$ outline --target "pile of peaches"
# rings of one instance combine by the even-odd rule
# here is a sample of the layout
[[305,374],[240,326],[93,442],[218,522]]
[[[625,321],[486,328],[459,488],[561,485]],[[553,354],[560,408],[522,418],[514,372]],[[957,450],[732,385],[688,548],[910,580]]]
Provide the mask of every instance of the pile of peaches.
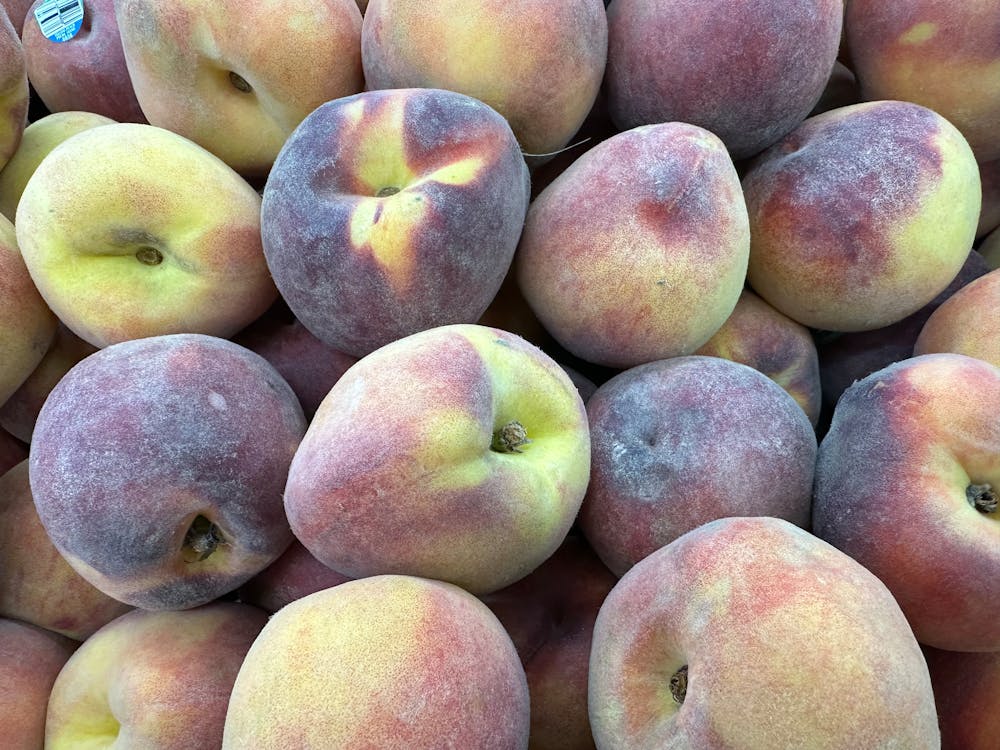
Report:
[[328,750],[869,750],[998,750],[1000,732],[1000,0],[0,0],[0,745],[6,750]]

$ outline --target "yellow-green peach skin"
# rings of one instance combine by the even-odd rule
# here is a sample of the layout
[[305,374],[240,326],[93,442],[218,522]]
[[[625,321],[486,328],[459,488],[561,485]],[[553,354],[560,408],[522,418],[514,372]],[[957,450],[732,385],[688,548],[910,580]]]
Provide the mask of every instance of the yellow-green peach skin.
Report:
[[511,639],[486,605],[461,588],[443,582],[407,576],[388,575],[347,582],[291,602],[272,617],[250,649],[236,679],[227,712],[222,750],[341,750],[371,748],[386,750],[438,750],[445,747],[466,750],[527,750],[529,726],[529,697],[526,677]]
[[681,123],[666,123],[635,128],[605,140],[579,157],[532,202],[514,262],[517,280],[526,301],[553,338],[573,355],[595,364],[623,368],[663,358],[692,353],[719,329],[734,309],[744,284],[751,243],[746,207],[735,167],[721,140],[703,128]]
[[84,340],[98,347],[142,337],[179,333],[196,333],[230,337],[265,312],[278,295],[267,267],[260,239],[260,196],[242,177],[206,150],[179,135],[151,125],[118,123],[82,131],[60,143],[43,159],[29,179],[17,207],[15,226],[25,263],[42,296],[63,323]]
[[400,339],[362,358],[338,380],[320,406],[292,462],[285,491],[285,509],[294,534],[320,561],[351,578],[390,572],[447,580],[478,594],[496,590],[527,575],[557,550],[575,519],[589,479],[590,442],[584,405],[575,385],[557,363],[535,346],[506,331],[469,324],[434,328]]
[[994,270],[963,287],[934,311],[924,324],[914,345],[914,355],[942,352],[951,352],[963,354],[983,360],[1000,367],[1000,270]]
[[13,24],[5,12],[0,7],[0,169],[4,166],[16,150],[28,121],[29,89],[23,46],[15,26],[20,27],[20,20]]
[[893,597],[875,576],[845,554],[790,523],[776,518],[725,518],[705,524],[655,552],[633,567],[607,596],[596,621],[591,649],[589,711],[598,750],[661,750],[665,748],[710,748],[720,750],[839,750],[846,748],[896,748],[910,750],[938,750],[940,742],[935,705],[927,667],[917,642]]

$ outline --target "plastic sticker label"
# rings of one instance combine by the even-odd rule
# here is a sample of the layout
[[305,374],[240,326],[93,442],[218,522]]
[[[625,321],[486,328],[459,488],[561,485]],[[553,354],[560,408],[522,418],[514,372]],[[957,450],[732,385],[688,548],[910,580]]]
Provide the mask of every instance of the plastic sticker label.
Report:
[[35,18],[43,35],[51,41],[59,43],[69,41],[78,33],[82,25],[84,14],[84,5],[83,0],[44,0],[34,11]]

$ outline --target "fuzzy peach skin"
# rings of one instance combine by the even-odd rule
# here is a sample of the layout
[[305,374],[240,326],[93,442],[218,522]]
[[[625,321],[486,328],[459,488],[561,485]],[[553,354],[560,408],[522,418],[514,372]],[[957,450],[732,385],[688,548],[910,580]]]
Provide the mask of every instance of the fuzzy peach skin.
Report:
[[662,360],[631,368],[603,383],[587,403],[592,450],[590,483],[578,517],[580,527],[608,569],[619,576],[655,550],[701,524],[726,516],[777,516],[804,528],[808,525],[817,441],[810,421],[792,397],[766,375],[746,365],[715,357],[692,355]]
[[363,358],[340,378],[321,404],[291,464],[284,496],[286,513],[295,536],[325,565],[354,578],[383,573],[404,573],[449,581],[478,594],[497,590],[527,575],[559,548],[577,514],[590,474],[590,442],[583,401],[567,374],[543,351],[511,333],[471,324],[438,327],[398,340]]
[[649,750],[664,748],[710,748],[716,750],[840,750],[844,748],[905,748],[909,750],[937,750],[940,741],[930,680],[920,648],[892,596],[875,576],[838,550],[785,521],[772,518],[725,518],[703,525],[650,555],[621,579],[604,602],[594,628],[590,670],[589,714],[598,750]]
[[463,94],[437,89],[404,89],[369,92],[328,102],[311,113],[286,142],[265,185],[261,217],[264,253],[281,295],[306,328],[326,344],[357,358],[398,338],[439,325],[476,322],[493,299],[509,269],[526,214],[530,189],[528,170],[509,125],[494,109]]
[[21,36],[23,24],[26,19],[28,10],[32,5],[34,0],[0,0],[0,4],[6,11],[19,37]]
[[80,132],[59,144],[43,159],[27,182],[16,212],[17,239],[32,278],[54,313],[78,336],[98,347],[141,337],[175,333],[200,333],[223,337],[233,335],[261,315],[277,297],[260,242],[260,196],[242,177],[204,149],[175,133],[145,124],[117,123]]
[[658,122],[681,121],[704,127],[719,136],[736,159],[744,159],[771,145],[805,119],[822,94],[837,56],[843,19],[843,0],[760,0],[750,3],[691,0],[613,0],[608,8],[609,43],[606,82],[611,116],[621,130]]
[[120,748],[155,748],[159,750],[212,750],[220,746],[230,692],[246,653],[267,622],[267,613],[249,605],[224,601],[181,612],[130,612],[116,619],[89,638],[64,665],[53,686],[46,717],[45,746],[47,750],[110,750]]
[[736,170],[722,142],[707,130],[681,122],[639,127],[609,138],[583,154],[532,202],[515,259],[516,278],[527,302],[551,336],[570,353],[590,363],[623,369],[645,362],[693,352],[710,338],[732,313],[744,285],[750,245],[747,213]]
[[965,139],[949,122],[930,109],[906,102],[880,101],[839,108],[810,118],[756,160],[743,179],[752,237],[748,275],[753,290],[782,313],[809,327],[834,331],[872,330],[897,322],[932,300],[957,274],[972,247],[982,203],[978,165]]
[[18,32],[5,12],[0,12],[0,169],[4,166],[16,150],[28,121],[29,85],[26,71],[24,50]]
[[526,672],[531,704],[529,750],[586,750],[594,747],[587,709],[588,673],[593,625],[601,605],[618,580],[600,561],[580,535],[570,535],[550,559],[522,580],[482,598],[498,618],[512,638]]
[[945,352],[954,352],[978,358],[1000,367],[1000,270],[994,270],[965,286],[936,309],[926,321],[914,345],[914,355]]
[[838,60],[834,64],[830,76],[819,100],[810,112],[811,116],[844,106],[856,104],[861,101],[860,92],[854,73],[843,63]]
[[35,421],[45,400],[58,381],[76,364],[85,357],[95,352],[97,348],[79,338],[60,323],[57,327],[52,343],[41,361],[21,385],[0,408],[0,426],[25,443],[30,443]]
[[26,184],[43,159],[57,145],[72,135],[101,125],[112,124],[113,120],[98,114],[84,111],[66,111],[47,115],[29,124],[24,131],[19,146],[5,166],[0,171],[0,213],[14,222],[17,206]]
[[523,750],[528,747],[529,697],[526,677],[510,637],[487,607],[468,592],[444,582],[407,576],[385,575],[345,583],[294,601],[272,617],[250,649],[236,679],[226,718],[222,750],[319,750],[327,748],[383,748],[387,750],[436,750],[441,747],[474,750]]
[[239,600],[259,607],[272,614],[294,601],[316,592],[344,583],[352,579],[331,569],[319,561],[298,540],[294,540],[284,553],[273,563],[251,579],[239,589]]
[[17,243],[14,224],[0,215],[0,405],[4,404],[17,390],[42,360],[55,335],[58,321],[39,293],[29,273]]
[[[26,25],[22,35],[28,80],[49,112],[85,111],[105,116],[119,122],[147,122],[136,98],[126,65],[114,8],[114,0],[87,0],[81,27],[78,33],[67,42],[53,43],[43,35],[38,24],[33,22]],[[33,13],[45,0],[36,0],[29,12]]]
[[845,20],[845,35],[850,51],[851,65],[860,83],[862,95],[866,100],[891,99],[911,101],[935,110],[954,124],[966,137],[980,161],[1000,158],[1000,44],[1000,16],[995,0],[965,0],[959,3],[948,3],[937,0],[895,0],[891,4],[878,0],[849,0]]
[[362,58],[367,86],[372,90],[414,87],[447,89],[467,94],[488,104],[506,118],[526,155],[548,155],[566,145],[580,127],[598,95],[607,57],[607,19],[601,0],[550,0],[542,4],[531,0],[437,0],[433,2],[412,2],[408,0],[370,0],[364,15],[361,39]]
[[893,364],[855,383],[842,394],[818,453],[813,508],[813,532],[846,552],[879,576],[893,593],[921,643],[940,648],[965,651],[1000,650],[1000,605],[994,585],[1000,573],[1000,524],[996,488],[1000,483],[1000,425],[994,417],[1000,408],[1000,368],[964,354],[924,354]]
[[924,646],[923,651],[927,663],[936,700],[943,750],[995,750],[1000,729],[1000,652],[977,653],[948,651]]
[[914,345],[923,326],[934,311],[945,301],[967,284],[989,272],[990,268],[985,258],[974,249],[969,254],[961,270],[944,291],[919,310],[896,323],[870,331],[836,334],[823,333],[818,336],[817,350],[819,357],[822,398],[825,410],[830,414],[842,392],[853,383],[888,365],[912,356]]
[[289,464],[307,425],[297,399],[279,373],[260,356],[230,341],[197,334],[174,334],[115,344],[87,357],[69,371],[52,390],[37,419],[31,445],[29,479],[38,514],[54,544],[78,573],[108,595],[143,609],[181,609],[200,605],[233,590],[274,561],[293,539],[282,509],[281,494]]
[[4,750],[38,750],[43,747],[47,704],[52,686],[62,668],[73,652],[77,644],[69,639],[26,623],[0,618],[0,674],[4,675],[0,683],[0,735],[3,739]]
[[1000,158],[992,161],[979,164],[982,192],[982,205],[977,233],[977,238],[981,238],[989,234],[1000,225]]
[[[259,354],[269,361],[288,383],[298,398],[307,419],[311,420],[317,408],[332,386],[357,359],[325,344],[314,336],[288,310],[280,299],[271,310],[238,334],[232,337],[233,341]],[[0,409],[0,425],[4,424]]]
[[81,642],[101,627],[132,608],[101,592],[85,580],[65,561],[48,536],[38,516],[30,489],[28,460],[25,460],[0,476],[0,616],[30,623]]
[[811,331],[776,310],[749,289],[744,289],[731,315],[722,326],[695,354],[719,357],[750,366],[766,375],[787,391],[804,411],[814,427],[817,423],[821,405],[820,373],[817,350]]
[[200,144],[245,176],[265,176],[286,139],[309,112],[325,102],[361,91],[364,85],[360,54],[361,12],[353,0],[115,0],[115,8],[128,70],[141,108],[150,123],[178,133]]

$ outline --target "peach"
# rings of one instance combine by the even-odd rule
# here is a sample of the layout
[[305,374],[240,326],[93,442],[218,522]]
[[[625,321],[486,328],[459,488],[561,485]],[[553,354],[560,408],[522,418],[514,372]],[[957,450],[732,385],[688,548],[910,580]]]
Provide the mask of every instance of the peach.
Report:
[[1000,664],[1000,652],[977,653],[948,651],[925,646],[923,650],[936,700],[943,750],[995,750],[1000,731]]
[[589,708],[597,749],[709,748],[839,750],[843,748],[905,748],[909,750],[938,750],[940,739],[928,670],[918,644],[893,597],[872,573],[834,548],[784,520],[772,518],[728,518],[707,523],[661,548],[631,569],[608,595],[596,619],[591,656]]
[[608,8],[609,43],[606,82],[611,116],[620,129],[676,120],[703,127],[719,136],[735,159],[744,159],[773,144],[805,119],[824,91],[838,53],[843,19],[843,0],[767,0],[749,3],[697,2],[690,0],[613,0]]
[[844,63],[838,60],[834,64],[830,76],[819,100],[810,112],[811,116],[842,107],[852,105],[861,102],[860,92],[855,75]]
[[16,150],[28,121],[29,85],[26,71],[24,50],[17,30],[5,12],[0,12],[0,169],[4,166]]
[[654,362],[628,369],[602,384],[587,403],[592,450],[590,483],[579,515],[579,525],[603,562],[618,576],[660,547],[701,524],[727,516],[777,516],[802,527],[808,526],[817,440],[809,420],[793,398],[766,375],[746,365],[714,357],[693,355]]
[[[317,408],[332,386],[357,359],[325,344],[308,331],[287,309],[280,299],[273,309],[233,337],[233,341],[255,352],[268,360],[289,384],[298,398],[307,419],[311,420]],[[0,424],[2,424],[2,410],[0,410]]]
[[889,99],[911,101],[936,111],[956,126],[966,138],[980,162],[1000,158],[1000,140],[997,136],[1000,120],[1000,18],[995,0],[965,0],[960,3],[943,3],[938,0],[895,0],[891,4],[879,0],[849,0],[845,20],[845,34],[849,45],[852,67],[860,83],[862,95],[866,100]]
[[[135,95],[126,65],[114,7],[114,0],[87,0],[80,31],[68,41],[55,44],[45,37],[37,23],[27,23],[22,34],[28,78],[35,92],[50,112],[84,111],[104,116],[119,122],[146,122]],[[47,0],[35,0],[29,13],[35,10]]]
[[0,4],[6,11],[19,37],[21,36],[24,22],[27,18],[28,9],[33,5],[34,0],[0,0]]
[[27,459],[29,454],[28,445],[19,440],[0,426],[0,477],[23,460]]
[[24,460],[0,476],[0,617],[21,620],[82,642],[101,627],[132,608],[101,592],[81,577],[64,559],[53,544],[39,519],[30,489],[28,460]]
[[95,352],[97,348],[79,338],[61,323],[57,327],[53,341],[42,359],[23,383],[0,407],[0,426],[25,443],[30,443],[35,422],[45,400],[58,381],[76,364],[85,357]]
[[743,287],[751,244],[745,203],[734,164],[721,141],[707,130],[680,122],[639,127],[609,138],[583,154],[539,195],[530,207],[515,261],[517,279],[524,297],[546,330],[571,354],[590,363],[622,369],[649,361],[691,353],[706,342],[730,316]]
[[0,682],[0,732],[5,750],[38,750],[43,747],[47,704],[52,686],[77,644],[66,638],[28,624],[8,619],[0,619],[0,672],[4,677]]
[[1000,486],[1000,426],[994,416],[1000,408],[1000,368],[964,354],[924,354],[890,365],[855,383],[840,397],[818,454],[813,505],[813,532],[850,555],[884,581],[899,603],[920,643],[940,648],[965,651],[1000,650],[1000,600],[995,594],[995,582],[1000,574],[1000,534],[995,487]]
[[13,223],[16,213],[16,209],[28,180],[41,162],[55,146],[78,132],[102,125],[113,124],[113,120],[98,114],[82,111],[66,111],[47,115],[29,124],[25,129],[18,148],[0,172],[0,212]]
[[994,270],[968,284],[953,295],[932,313],[922,328],[914,345],[913,355],[949,352],[964,354],[984,360],[1000,367],[1000,277],[1000,270]]
[[405,576],[389,575],[348,582],[289,603],[270,619],[250,649],[236,679],[226,717],[222,749],[283,750],[287,748],[331,748],[394,747],[418,750],[437,748],[488,748],[492,750],[522,750],[528,748],[529,698],[525,674],[510,638],[489,608],[466,591],[444,582]]
[[100,590],[119,600],[146,609],[183,609],[203,604],[231,591],[273,562],[293,539],[282,509],[281,493],[290,463],[307,424],[290,387],[265,359],[234,343],[196,333],[143,338],[109,346],[82,360],[61,379],[46,400],[35,425],[30,454],[30,484],[39,516],[56,547],[78,573]]
[[511,636],[525,670],[528,683],[531,707],[529,741],[529,750],[585,750],[594,746],[587,710],[588,673],[593,625],[603,601],[617,581],[592,551],[582,537],[570,536],[549,560],[522,580],[482,598]]
[[292,461],[284,494],[286,512],[295,536],[324,564],[352,578],[385,573],[410,574],[449,581],[478,594],[497,590],[527,575],[556,551],[574,521],[588,483],[590,468],[590,443],[583,401],[567,374],[543,351],[511,333],[471,324],[437,327],[400,339],[364,357],[341,377],[319,407]]
[[788,392],[803,409],[813,426],[817,425],[821,404],[820,372],[817,349],[810,330],[779,312],[748,289],[744,289],[731,315],[722,326],[695,354],[719,357],[750,366],[768,376]]
[[982,206],[976,236],[982,238],[1000,226],[1000,158],[992,161],[979,164],[982,189]]
[[260,242],[260,195],[241,177],[209,152],[175,133],[146,124],[116,123],[79,132],[58,145],[44,158],[26,184],[16,211],[16,236],[33,281],[53,311],[79,337],[98,347],[142,337],[176,333],[202,333],[225,338],[236,333],[265,312],[277,296]]
[[259,607],[273,614],[292,602],[311,594],[346,582],[352,579],[331,569],[319,561],[296,539],[278,559],[239,588],[239,600]]
[[991,269],[995,270],[1000,268],[1000,226],[987,236],[980,245],[979,251]]
[[543,4],[530,0],[440,0],[418,3],[401,0],[370,0],[362,24],[361,51],[366,83],[371,90],[416,87],[445,89],[466,94],[487,103],[508,121],[526,156],[546,156],[566,145],[584,121],[597,96],[607,60],[607,19],[601,0],[549,0]]
[[0,216],[0,405],[4,404],[17,390],[42,360],[55,335],[58,321],[44,301],[30,275],[17,243],[14,225],[4,217]]
[[409,89],[369,92],[328,102],[311,113],[284,145],[264,188],[261,221],[265,256],[281,295],[305,327],[324,343],[358,358],[393,340],[439,325],[477,322],[497,293],[510,266],[528,207],[529,175],[510,127],[500,115],[485,104],[463,94],[435,89]]
[[982,201],[978,165],[965,139],[948,121],[928,108],[906,102],[880,101],[843,107],[810,118],[756,159],[742,181],[752,229],[748,279],[755,292],[781,312],[808,327],[843,332],[875,329],[897,322],[932,300],[957,274],[972,247]]
[[130,612],[112,621],[84,642],[63,666],[53,686],[46,716],[45,747],[50,750],[79,750],[83,748],[156,748],[160,750],[185,750],[220,747],[230,692],[245,655],[267,621],[267,614],[246,604],[224,602],[178,612]]
[[974,249],[969,254],[961,270],[944,291],[919,310],[898,322],[875,330],[842,334],[821,334],[817,348],[820,364],[821,391],[825,411],[830,413],[843,391],[853,383],[888,365],[912,356],[914,345],[922,327],[930,316],[944,301],[973,280],[990,271],[986,259]]
[[177,133],[201,145],[246,177],[265,176],[286,139],[309,113],[324,102],[361,91],[364,83],[361,63],[360,44],[362,17],[355,0],[177,0],[167,3],[156,0],[114,0],[126,63],[140,105],[149,123]]

